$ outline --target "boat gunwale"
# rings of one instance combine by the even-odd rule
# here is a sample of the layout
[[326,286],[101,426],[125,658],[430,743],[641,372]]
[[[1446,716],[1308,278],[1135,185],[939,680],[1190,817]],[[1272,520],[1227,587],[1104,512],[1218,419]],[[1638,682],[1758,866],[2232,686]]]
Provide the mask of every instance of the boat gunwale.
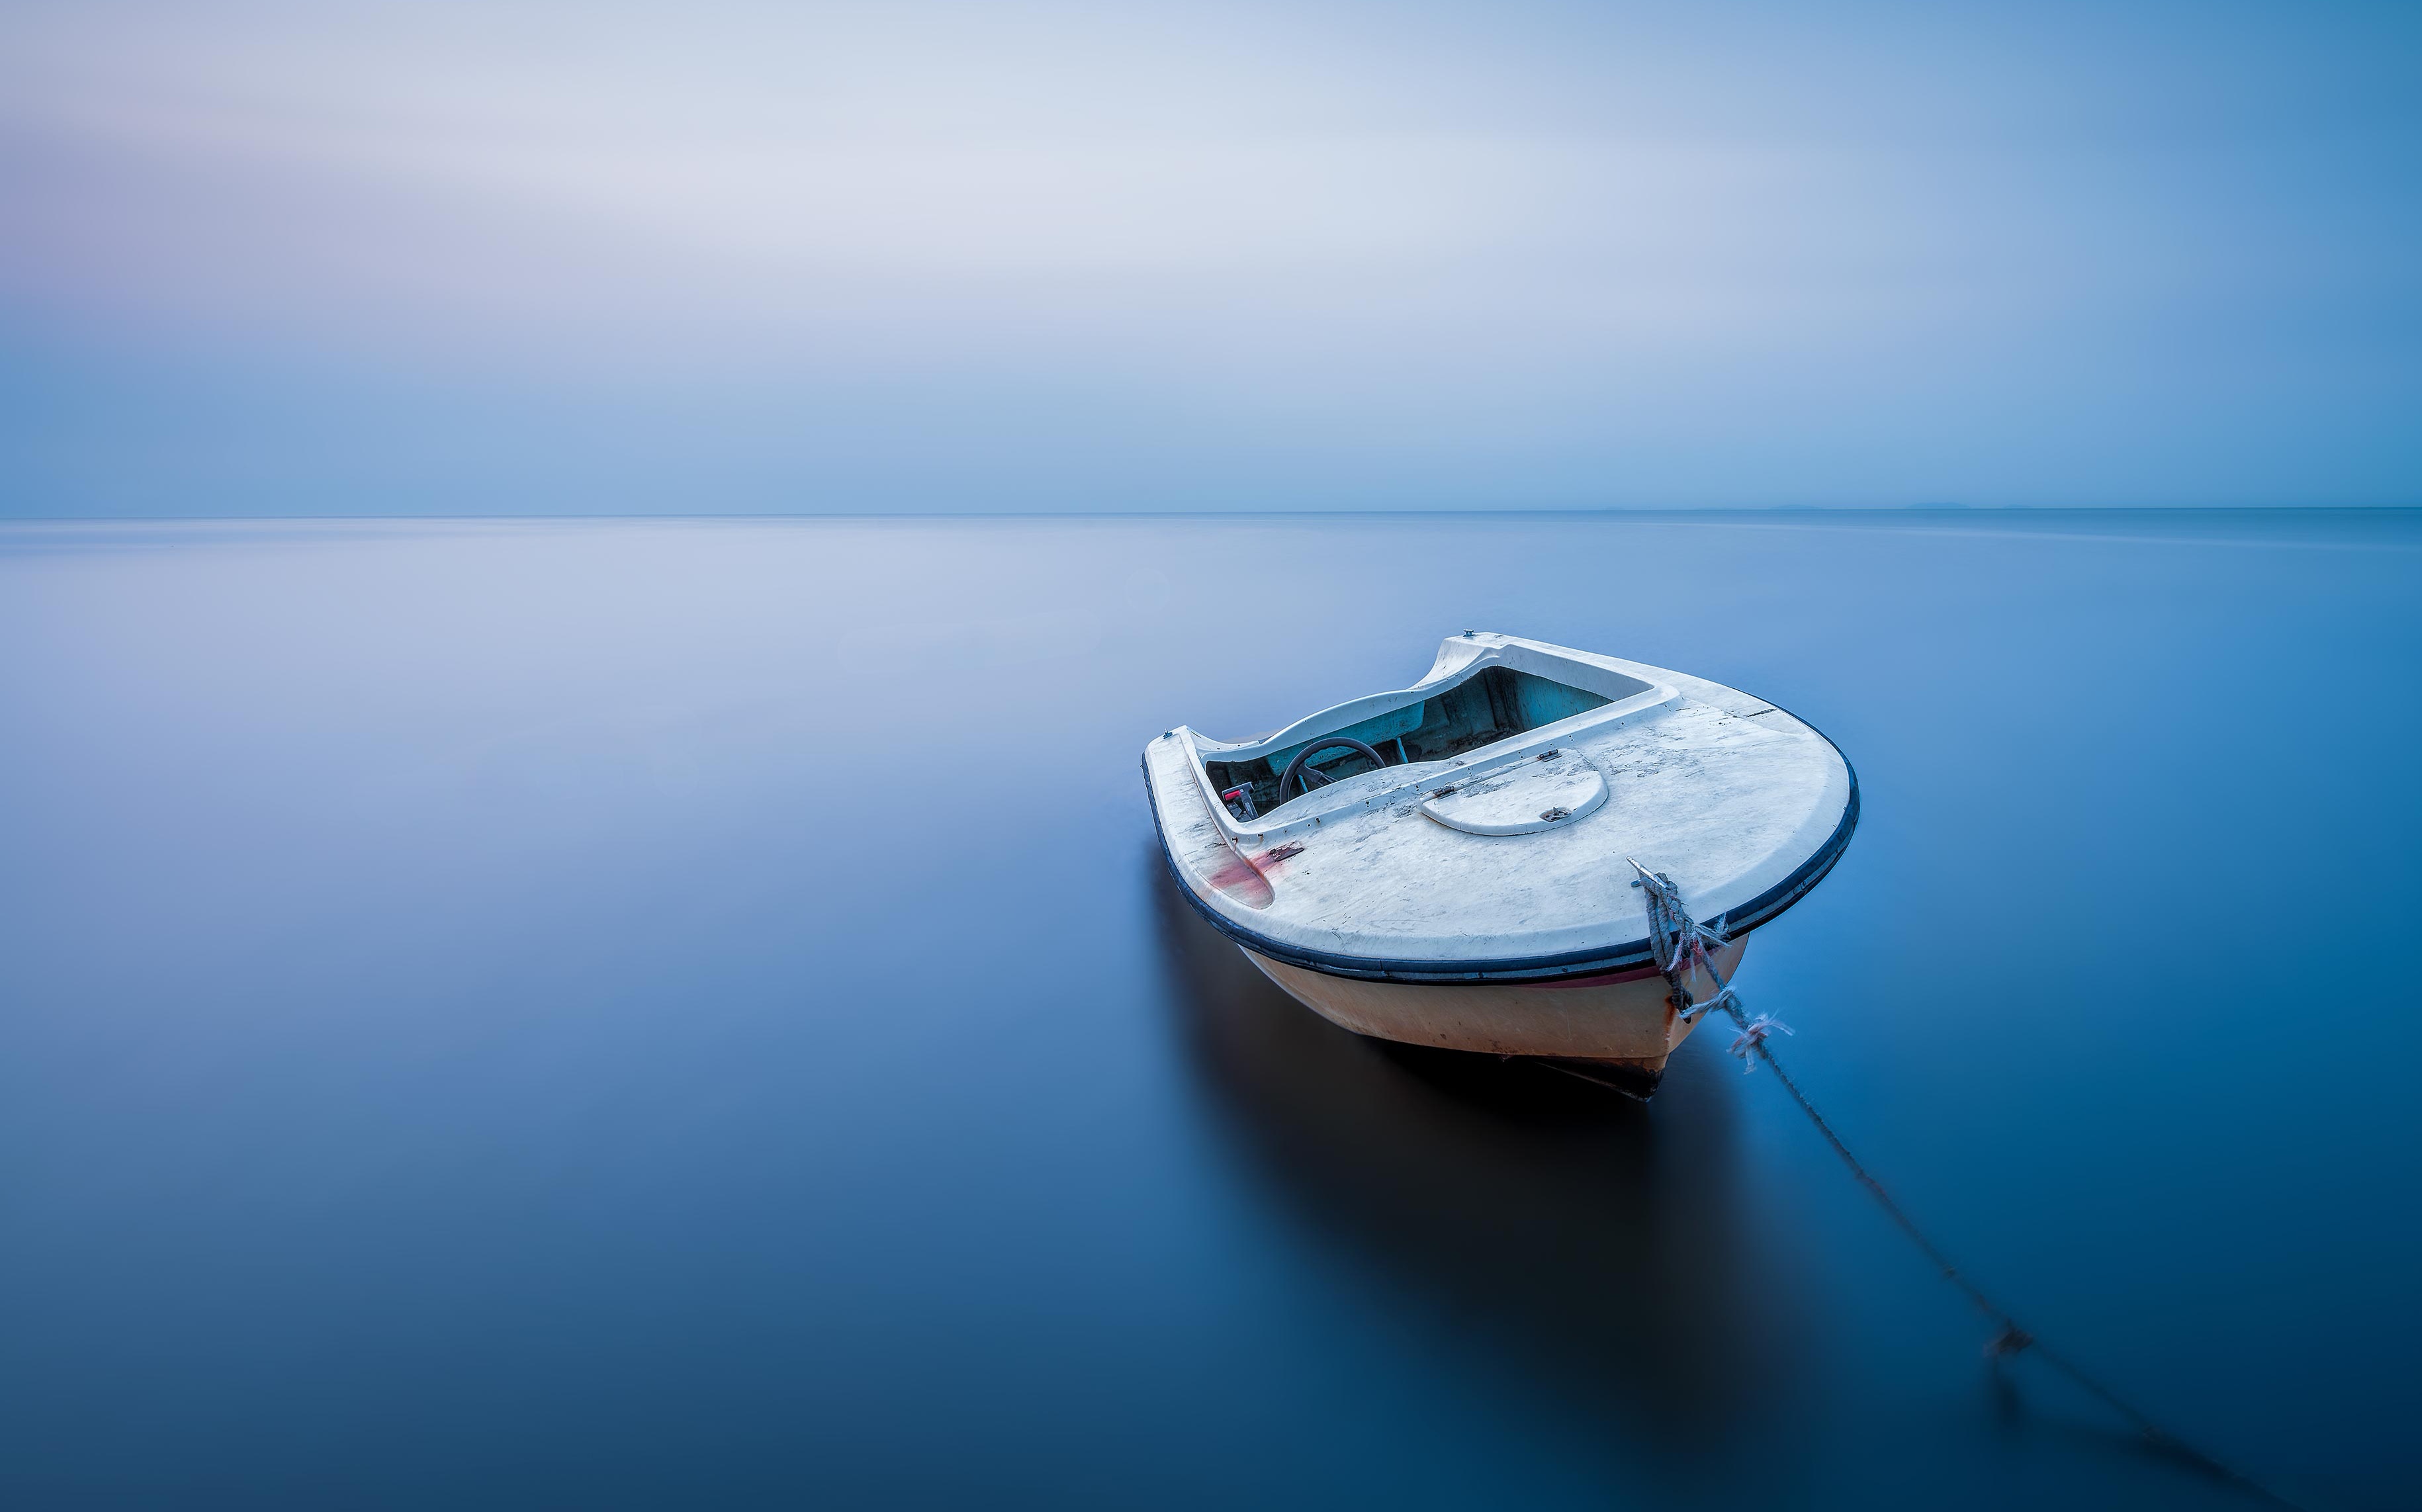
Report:
[[[1156,834],[1165,866],[1187,902],[1227,937],[1243,948],[1283,963],[1329,975],[1413,985],[1544,983],[1618,970],[1654,962],[1647,937],[1621,945],[1536,956],[1449,962],[1351,956],[1286,944],[1255,932],[1219,913],[1189,884],[1168,840],[1147,755],[1141,763]],[[1703,921],[1728,933],[1747,932],[1773,921],[1822,880],[1845,852],[1860,816],[1861,801],[1855,767],[1825,732],[1779,704],[1764,701],[1823,740],[1844,764],[1848,789],[1842,814],[1825,843],[1775,886],[1749,901]]]

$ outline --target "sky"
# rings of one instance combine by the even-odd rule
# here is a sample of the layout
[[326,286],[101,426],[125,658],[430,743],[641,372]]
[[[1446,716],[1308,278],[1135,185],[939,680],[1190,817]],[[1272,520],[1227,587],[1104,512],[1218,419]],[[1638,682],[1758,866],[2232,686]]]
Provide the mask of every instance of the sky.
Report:
[[1231,3],[786,5],[14,0],[0,9],[0,517],[112,516],[2422,504],[2422,7],[2304,5],[1691,5]]

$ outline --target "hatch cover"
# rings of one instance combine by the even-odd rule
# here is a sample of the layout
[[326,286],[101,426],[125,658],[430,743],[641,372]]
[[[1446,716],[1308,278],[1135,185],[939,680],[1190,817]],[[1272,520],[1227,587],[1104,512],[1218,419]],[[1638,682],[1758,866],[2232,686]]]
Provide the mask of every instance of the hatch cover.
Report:
[[1435,791],[1421,802],[1422,812],[1446,827],[1468,833],[1495,836],[1535,833],[1577,823],[1603,805],[1609,793],[1603,777],[1586,763],[1570,756],[1546,762],[1529,761],[1473,779],[1446,791]]

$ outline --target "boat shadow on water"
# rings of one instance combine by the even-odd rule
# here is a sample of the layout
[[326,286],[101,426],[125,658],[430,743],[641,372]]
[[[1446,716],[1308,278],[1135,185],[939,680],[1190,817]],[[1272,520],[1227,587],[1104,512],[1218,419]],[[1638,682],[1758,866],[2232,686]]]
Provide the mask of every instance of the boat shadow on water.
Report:
[[1423,1315],[1444,1349],[1480,1347],[1533,1379],[1543,1401],[1573,1413],[1577,1427],[1632,1465],[1688,1455],[1703,1472],[1731,1426],[1778,1402],[1801,1369],[1800,1311],[1769,1284],[1782,1268],[1760,1264],[1760,1236],[1743,1188],[1730,1061],[1712,1044],[1686,1043],[1653,1105],[1533,1063],[1366,1039],[1333,1026],[1288,998],[1188,906],[1155,851],[1148,854],[1167,988],[1191,1070],[1241,1162],[1273,1204]]

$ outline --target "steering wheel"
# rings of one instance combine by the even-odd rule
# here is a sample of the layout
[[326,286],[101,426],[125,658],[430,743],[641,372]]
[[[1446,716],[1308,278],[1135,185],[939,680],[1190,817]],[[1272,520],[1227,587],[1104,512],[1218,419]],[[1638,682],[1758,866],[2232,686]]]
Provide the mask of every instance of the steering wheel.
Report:
[[1289,785],[1297,785],[1298,792],[1309,791],[1310,787],[1329,784],[1333,780],[1307,765],[1307,761],[1314,752],[1339,747],[1350,748],[1367,757],[1376,768],[1386,764],[1376,749],[1358,739],[1342,735],[1332,735],[1315,740],[1304,747],[1291,762],[1281,778],[1278,789],[1278,798],[1281,803],[1287,801]]

